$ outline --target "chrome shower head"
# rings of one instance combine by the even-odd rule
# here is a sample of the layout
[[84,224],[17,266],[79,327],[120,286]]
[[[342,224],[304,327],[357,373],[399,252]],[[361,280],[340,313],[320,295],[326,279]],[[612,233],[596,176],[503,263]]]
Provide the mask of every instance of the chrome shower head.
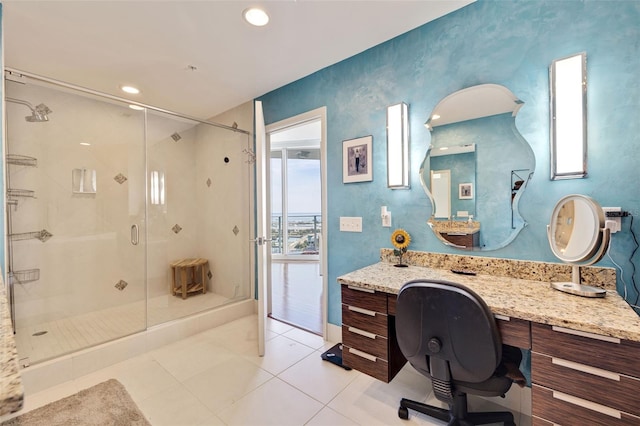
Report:
[[45,122],[49,120],[48,115],[52,112],[45,104],[41,103],[35,107],[32,111],[32,115],[24,117],[27,122]]
[[14,98],[6,97],[5,101],[21,104],[26,106],[30,109],[32,113],[30,116],[26,116],[25,119],[28,122],[45,122],[49,120],[48,115],[53,112],[46,105],[42,103],[34,108],[29,102]]

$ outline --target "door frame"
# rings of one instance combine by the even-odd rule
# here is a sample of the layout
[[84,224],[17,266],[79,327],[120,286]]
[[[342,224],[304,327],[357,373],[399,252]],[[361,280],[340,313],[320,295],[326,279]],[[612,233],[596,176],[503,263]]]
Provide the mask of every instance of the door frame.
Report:
[[[270,141],[269,134],[278,131],[310,121],[320,120],[321,126],[320,155],[321,191],[321,225],[319,259],[320,272],[322,279],[322,293],[321,304],[322,336],[326,341],[327,335],[328,306],[328,266],[327,221],[327,155],[326,106],[325,106],[270,124],[265,127],[266,136],[264,149],[270,153]],[[267,306],[267,314],[271,312],[271,254],[269,253],[268,279],[266,284]],[[267,217],[271,218],[271,203],[270,174],[267,167],[267,204],[268,206]]]

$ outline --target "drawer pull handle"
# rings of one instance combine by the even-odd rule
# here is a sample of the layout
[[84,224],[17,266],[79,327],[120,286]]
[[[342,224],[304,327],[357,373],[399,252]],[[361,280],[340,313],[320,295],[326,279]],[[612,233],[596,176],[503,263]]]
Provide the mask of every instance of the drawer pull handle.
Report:
[[375,293],[375,290],[371,289],[364,288],[352,286],[349,285],[348,288],[349,289],[353,290],[358,291],[369,293]]
[[562,327],[556,326],[552,326],[552,330],[554,331],[580,336],[608,342],[613,343],[620,344],[621,340],[618,338],[580,331]]
[[621,412],[606,406],[589,401],[556,391],[553,391],[553,398],[597,412],[614,418],[621,419]]
[[353,348],[349,348],[349,353],[366,359],[375,363],[377,359],[378,358],[374,356],[362,351]]
[[557,365],[578,371],[590,374],[604,378],[620,382],[620,375],[609,371],[594,367],[570,361],[558,358],[552,358],[552,364]]
[[510,317],[508,316],[498,314],[494,314],[495,319],[501,320],[504,321],[510,321]]
[[376,316],[376,312],[374,311],[369,310],[357,307],[351,306],[350,306],[347,308],[351,311],[363,314],[374,317]]
[[364,331],[354,327],[350,327],[349,326],[348,331],[370,339],[375,340],[376,338],[376,334]]

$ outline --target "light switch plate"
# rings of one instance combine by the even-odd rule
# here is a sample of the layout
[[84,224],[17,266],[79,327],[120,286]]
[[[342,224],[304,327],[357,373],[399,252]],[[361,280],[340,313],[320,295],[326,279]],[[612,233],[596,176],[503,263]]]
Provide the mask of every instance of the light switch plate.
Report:
[[340,232],[362,232],[362,217],[340,217]]

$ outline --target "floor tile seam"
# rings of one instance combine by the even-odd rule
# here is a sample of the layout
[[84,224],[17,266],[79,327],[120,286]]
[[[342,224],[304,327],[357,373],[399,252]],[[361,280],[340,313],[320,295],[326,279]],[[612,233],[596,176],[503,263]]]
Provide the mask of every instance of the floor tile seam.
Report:
[[[302,425],[306,425],[309,422],[323,410],[326,406],[326,404],[298,388],[294,385],[283,379],[275,375],[273,379],[278,379],[286,385],[290,387],[308,397],[319,404],[320,404],[320,408]],[[264,383],[263,385],[272,380],[272,379]]]
[[[236,397],[228,404],[215,409],[209,408],[206,404],[198,395],[191,392],[196,398],[199,401],[213,413],[217,418],[221,420],[223,424],[227,425],[226,424],[219,415],[219,414],[233,406],[247,396],[256,391],[273,379],[277,377],[269,372],[266,372],[272,377],[270,377],[262,383],[252,389],[247,391]],[[184,387],[187,387],[186,383]]]
[[[159,367],[178,383],[184,386],[183,381],[188,380],[190,377],[183,380],[175,376],[161,361],[157,359],[152,355],[153,361],[157,363]],[[163,390],[156,392],[156,394],[161,392]],[[146,397],[145,400],[147,399]]]
[[[358,378],[358,375],[355,375],[352,379],[347,382],[330,400],[325,403],[324,403],[326,407],[331,409],[336,412],[346,417],[348,417],[346,415],[340,412],[334,408],[328,406],[335,400],[338,399],[343,392]],[[353,422],[358,423],[354,420],[350,418],[350,420],[355,421]],[[358,370],[353,370],[356,371]]]
[[[219,418],[212,410],[208,407],[183,383],[178,381],[178,383],[167,388],[161,390],[157,392],[142,399],[137,405],[143,406],[143,405],[159,395],[163,392],[166,392],[172,389],[178,389],[182,392],[179,392],[184,395],[184,390],[188,395],[190,400],[193,401],[194,400],[200,405],[211,415],[215,416]],[[141,408],[141,412],[143,407],[138,407]]]
[[341,411],[336,408],[330,406],[330,403],[334,401],[344,390],[341,392],[328,403],[327,403],[326,407],[330,409],[343,416],[352,422],[357,425],[362,425],[359,420],[358,420],[350,415],[346,412]]
[[314,351],[315,352],[321,348],[315,348],[296,339],[292,337],[289,337],[283,334],[280,335],[285,338],[298,344],[300,344]]
[[[327,406],[329,402],[333,400],[335,397],[330,400],[330,401],[326,403],[317,399],[317,398],[304,391],[304,390],[295,385],[296,384],[291,383],[284,378],[279,376],[288,370],[290,368],[297,364],[303,360],[300,360],[286,369],[281,372],[277,375],[274,376],[295,389],[300,392],[316,401],[324,406]],[[344,390],[343,388],[338,394]],[[306,357],[302,359],[304,360]],[[309,354],[312,355],[314,354]]]

